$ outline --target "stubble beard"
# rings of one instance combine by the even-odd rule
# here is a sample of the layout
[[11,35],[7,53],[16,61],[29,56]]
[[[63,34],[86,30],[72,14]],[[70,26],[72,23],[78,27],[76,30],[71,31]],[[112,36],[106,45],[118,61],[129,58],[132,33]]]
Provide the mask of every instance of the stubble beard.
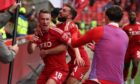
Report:
[[58,21],[62,22],[66,22],[67,18],[65,17],[58,17]]

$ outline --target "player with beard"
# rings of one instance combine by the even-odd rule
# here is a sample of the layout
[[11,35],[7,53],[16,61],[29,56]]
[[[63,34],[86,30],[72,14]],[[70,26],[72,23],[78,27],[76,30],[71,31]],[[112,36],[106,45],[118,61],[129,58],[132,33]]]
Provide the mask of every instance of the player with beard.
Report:
[[[62,51],[58,53],[53,52],[52,54],[48,54],[44,56],[44,54],[40,53],[41,56],[44,62],[45,66],[39,77],[37,81],[37,84],[62,84],[66,79],[69,71],[68,66],[66,62],[66,52],[67,48],[66,45],[63,44],[63,49],[65,50],[58,49]],[[65,41],[65,38],[58,39],[54,31],[50,30],[52,29],[54,29],[50,27],[51,17],[50,13],[49,13],[45,10],[41,10],[39,13],[38,20],[39,24],[38,28],[40,29],[41,35],[36,29],[35,34],[36,35],[33,39],[33,41],[30,41],[27,48],[29,53],[31,53],[35,50],[36,46],[37,48],[38,46],[41,51],[44,50],[50,49],[59,45],[62,45],[62,42]]]
[[131,61],[133,66],[133,68],[132,66],[131,75],[131,84],[134,84],[134,79],[136,75],[138,70],[138,66],[140,58],[140,24],[136,22],[136,13],[132,11],[130,12],[129,13],[129,24],[123,27],[123,30],[128,34],[129,38],[129,44],[127,52],[125,57],[125,61],[124,74],[124,78],[125,84],[127,84],[127,81],[128,73],[130,66]]
[[[124,84],[123,77],[124,60],[126,52],[128,46],[128,42],[129,42],[127,34],[119,27],[119,23],[122,18],[123,14],[123,12],[121,8],[119,6],[113,5],[113,6],[107,9],[105,13],[105,20],[107,24],[103,26],[100,26],[90,30],[84,35],[80,37],[76,37],[80,34],[74,29],[75,30],[71,31],[72,39],[70,37],[68,41],[67,41],[70,46],[77,47],[86,44],[86,43],[95,42],[95,54],[92,62],[91,71],[89,75],[89,79],[84,82],[83,84]],[[67,36],[66,32],[62,32],[62,30],[60,33],[60,37],[64,37],[64,34],[67,38],[70,36]],[[62,9],[63,11],[66,10],[64,5],[64,7]],[[54,30],[58,31],[59,30],[55,28],[52,30]],[[67,14],[61,13],[65,15]],[[59,35],[55,34],[58,36],[59,36]],[[60,13],[62,12],[61,10]]]
[[[69,64],[69,68],[70,70],[68,78],[66,82],[68,84],[78,84],[83,78],[86,73],[89,69],[90,65],[90,63],[87,52],[85,51],[84,46],[81,46],[77,48],[68,47],[67,52],[68,50],[68,52],[71,57],[71,59],[69,63],[67,64]],[[77,13],[74,8],[73,9],[70,5],[66,4],[65,4],[60,11],[58,18],[58,19],[60,22],[60,24],[55,25],[60,29],[54,29],[54,31],[59,31],[63,30],[65,33],[66,34],[71,38],[72,34],[73,33],[70,33],[74,31],[78,33],[78,37],[80,37],[80,33],[77,26],[72,20],[76,17]],[[61,50],[58,49],[62,49],[61,46],[58,46],[53,49],[42,51],[40,52],[43,54],[49,54],[53,52],[55,52],[55,53]],[[65,43],[67,43],[66,41]]]
[[[71,49],[69,46],[68,51],[68,52],[71,57],[71,61],[69,63],[70,74],[67,81],[67,84],[78,84],[83,78],[83,77],[85,74],[89,69],[90,64],[89,59],[87,53],[84,48],[84,46],[81,46],[76,49],[79,49],[80,54],[85,63],[84,66],[77,65],[80,63],[75,64],[75,60],[78,60],[76,55],[72,47]],[[72,36],[72,32],[74,31],[78,33],[78,37],[80,37],[80,33],[77,26],[72,20],[76,17],[77,13],[74,8],[73,9],[70,5],[66,4],[65,4],[60,11],[58,18],[58,20],[62,23],[58,24],[57,23],[57,27],[61,29],[70,37]]]

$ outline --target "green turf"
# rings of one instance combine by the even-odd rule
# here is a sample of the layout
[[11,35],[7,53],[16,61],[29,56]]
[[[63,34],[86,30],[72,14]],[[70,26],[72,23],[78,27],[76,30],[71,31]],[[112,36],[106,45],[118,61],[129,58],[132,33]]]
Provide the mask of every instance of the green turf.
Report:
[[[135,78],[135,84],[140,84],[140,63],[139,66],[138,72]],[[130,81],[130,74],[131,72],[130,71],[132,67],[131,65],[131,68],[129,70],[129,75],[128,80],[128,84],[131,84],[129,83]]]

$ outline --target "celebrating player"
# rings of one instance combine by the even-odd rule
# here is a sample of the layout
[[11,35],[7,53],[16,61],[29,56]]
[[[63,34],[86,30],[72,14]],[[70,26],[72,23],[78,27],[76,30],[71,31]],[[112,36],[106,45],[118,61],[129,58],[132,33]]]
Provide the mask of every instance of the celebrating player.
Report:
[[128,34],[129,38],[129,44],[127,52],[125,57],[125,61],[124,74],[124,78],[125,84],[127,84],[127,78],[130,65],[131,61],[133,66],[132,68],[131,73],[131,84],[134,84],[134,79],[136,75],[138,68],[139,61],[137,60],[140,60],[140,53],[139,55],[140,51],[140,41],[139,43],[140,39],[140,23],[139,25],[136,21],[136,13],[132,11],[130,12],[129,13],[129,24],[123,27],[123,30]]
[[[48,56],[43,56],[43,54],[41,54],[41,56],[43,59],[45,66],[39,77],[38,81],[37,79],[37,84],[62,84],[65,80],[67,78],[68,72],[69,68],[68,70],[68,65],[66,63],[66,49],[67,49],[65,45],[64,48],[65,46],[65,50],[59,53],[55,54],[55,53],[47,55]],[[53,31],[51,31],[50,25],[51,17],[50,13],[49,13],[45,10],[41,10],[38,17],[40,31],[41,33],[40,35],[38,31],[35,31],[36,37],[35,35],[34,40],[29,42],[28,47],[28,52],[31,53],[35,50],[35,47],[39,47],[41,51],[42,50],[45,50],[50,49],[56,46],[61,45],[62,45],[63,39],[59,39],[55,36]]]

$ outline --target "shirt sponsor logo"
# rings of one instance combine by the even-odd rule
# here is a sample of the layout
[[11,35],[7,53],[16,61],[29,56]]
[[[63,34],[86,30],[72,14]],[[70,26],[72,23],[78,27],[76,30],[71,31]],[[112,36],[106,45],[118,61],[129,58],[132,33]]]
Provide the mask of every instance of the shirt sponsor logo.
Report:
[[52,42],[51,41],[47,41],[49,42],[42,43],[38,46],[41,48],[48,48],[52,47]]
[[129,34],[132,35],[140,35],[140,30],[134,31],[133,32],[132,28],[129,29]]

